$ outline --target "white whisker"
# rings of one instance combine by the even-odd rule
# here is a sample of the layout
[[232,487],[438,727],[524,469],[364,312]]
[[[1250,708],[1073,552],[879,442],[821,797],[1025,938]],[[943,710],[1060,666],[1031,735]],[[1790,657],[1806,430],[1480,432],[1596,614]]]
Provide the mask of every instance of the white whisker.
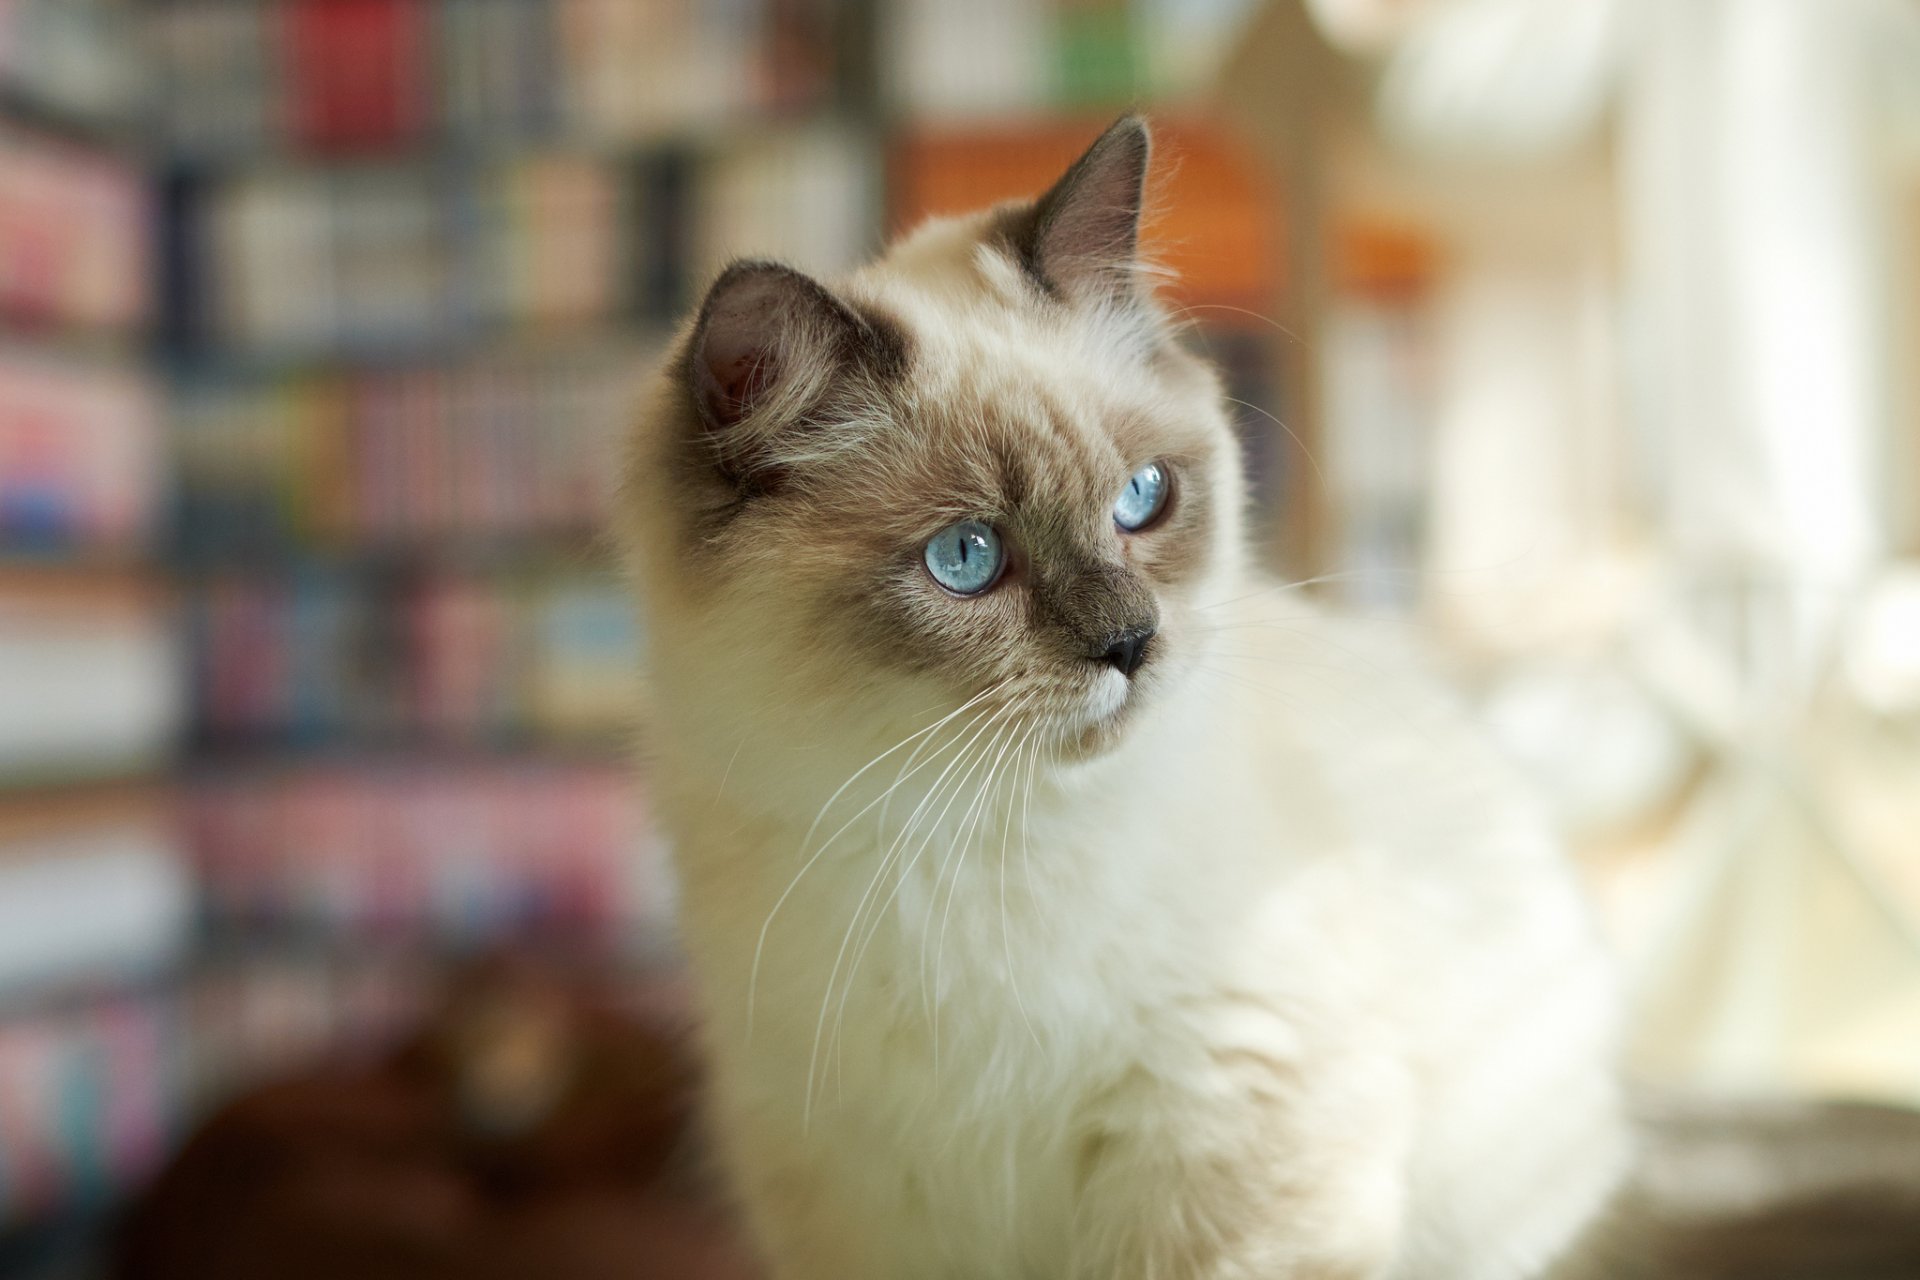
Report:
[[[936,721],[883,751],[849,777],[829,798],[816,815],[801,844],[800,853],[805,861],[771,908],[760,930],[750,971],[747,1000],[746,1037],[750,1044],[757,1006],[758,979],[769,930],[776,916],[807,873],[847,828],[871,807],[871,803],[850,819],[808,858],[806,850],[825,815],[851,785],[875,765],[907,744],[934,732],[1005,685],[1007,681],[1003,680]],[[895,782],[882,796],[890,795],[904,778],[896,776]]]
[[[810,1057],[805,1110],[803,1114],[803,1128],[809,1127],[818,1068],[819,1051],[834,988],[854,930],[852,922],[837,952],[833,966],[829,974],[816,1027],[812,1051]],[[910,831],[932,799],[940,794],[945,781],[955,767],[972,756],[974,743],[997,721],[1006,714],[1008,708],[1004,705],[998,709],[982,714],[986,723],[973,727],[982,717],[970,722],[964,733],[971,729],[972,733],[938,777],[928,795],[910,816],[906,830]],[[862,896],[863,905],[878,880],[880,868],[876,868],[875,879],[870,882],[868,894]],[[859,908],[856,908],[855,921],[859,918]],[[937,754],[926,763],[939,758]],[[887,858],[883,858],[881,866],[885,865]]]

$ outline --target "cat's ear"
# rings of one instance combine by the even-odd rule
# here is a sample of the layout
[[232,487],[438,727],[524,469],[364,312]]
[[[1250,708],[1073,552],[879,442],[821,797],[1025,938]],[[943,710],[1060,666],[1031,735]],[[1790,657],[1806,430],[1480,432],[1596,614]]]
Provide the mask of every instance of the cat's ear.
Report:
[[779,263],[752,260],[733,263],[714,281],[698,314],[686,356],[686,380],[701,426],[716,439],[721,457],[735,469],[746,466],[781,433],[818,419],[833,403],[872,389],[876,381],[897,375],[905,354],[899,333],[890,325],[862,314],[811,277]]
[[1136,273],[1140,221],[1151,148],[1148,125],[1136,115],[1116,120],[1011,229],[1016,251],[1027,272],[1047,292],[1070,299],[1083,300],[1129,296],[1137,288]]

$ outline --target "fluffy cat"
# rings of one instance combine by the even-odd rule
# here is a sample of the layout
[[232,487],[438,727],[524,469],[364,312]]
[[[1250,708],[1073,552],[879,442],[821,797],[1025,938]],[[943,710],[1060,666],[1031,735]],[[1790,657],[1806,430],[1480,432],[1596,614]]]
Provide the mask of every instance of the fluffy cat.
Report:
[[1247,563],[1240,460],[1215,373],[1183,346],[1136,253],[1150,136],[1131,118],[1115,125],[1040,199],[922,226],[867,267],[827,284],[771,262],[738,262],[718,278],[653,388],[627,462],[622,534],[651,630],[655,792],[674,840],[722,1153],[773,1273],[784,1280],[1516,1280],[1541,1274],[1617,1189],[1632,1147],[1612,1068],[1616,1013],[1608,961],[1547,827],[1467,724],[1406,660],[1347,630]]

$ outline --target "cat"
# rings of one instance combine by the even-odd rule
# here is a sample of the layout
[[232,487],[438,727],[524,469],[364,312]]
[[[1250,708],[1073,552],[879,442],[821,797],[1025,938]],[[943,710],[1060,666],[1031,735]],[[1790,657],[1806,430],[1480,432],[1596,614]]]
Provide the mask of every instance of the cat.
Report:
[[1618,1016],[1611,967],[1573,877],[1533,802],[1413,660],[1331,618],[1254,568],[1245,545],[1242,464],[1216,372],[1187,348],[1138,245],[1151,135],[1130,117],[1113,125],[1038,199],[926,223],[845,279],[824,282],[772,261],[738,261],[718,276],[651,387],[625,466],[619,532],[649,627],[653,791],[676,850],[684,940],[697,986],[718,1148],[773,1275],[785,1280],[1512,1280],[1540,1275],[1617,1192],[1634,1147],[1613,1065]]

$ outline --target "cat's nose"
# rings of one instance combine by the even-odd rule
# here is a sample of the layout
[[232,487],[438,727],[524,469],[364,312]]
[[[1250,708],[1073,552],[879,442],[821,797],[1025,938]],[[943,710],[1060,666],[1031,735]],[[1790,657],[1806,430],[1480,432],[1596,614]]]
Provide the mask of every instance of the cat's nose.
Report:
[[1102,650],[1093,655],[1097,660],[1107,662],[1130,678],[1145,660],[1150,642],[1156,633],[1152,626],[1130,628],[1116,633],[1108,637]]

